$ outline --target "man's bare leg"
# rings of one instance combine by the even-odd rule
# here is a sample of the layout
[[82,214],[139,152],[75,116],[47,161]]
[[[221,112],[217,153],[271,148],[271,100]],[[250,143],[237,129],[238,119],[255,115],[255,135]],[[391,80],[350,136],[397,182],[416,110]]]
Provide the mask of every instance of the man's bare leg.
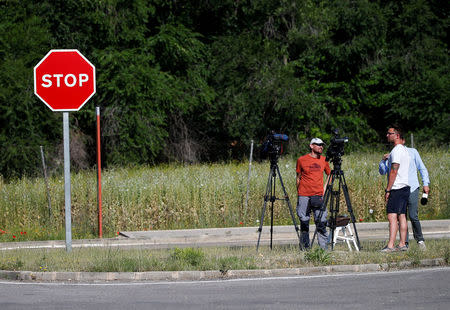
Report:
[[399,247],[402,247],[406,245],[407,224],[406,214],[399,214],[398,218],[400,230],[400,238]]
[[389,241],[387,247],[392,248],[394,248],[396,237],[398,230],[398,218],[396,213],[388,213],[389,229]]

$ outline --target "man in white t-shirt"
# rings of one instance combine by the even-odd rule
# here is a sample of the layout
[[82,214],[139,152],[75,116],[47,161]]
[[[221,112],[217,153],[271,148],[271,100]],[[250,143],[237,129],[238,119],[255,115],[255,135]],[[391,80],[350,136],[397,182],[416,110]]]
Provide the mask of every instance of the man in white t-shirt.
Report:
[[[389,224],[389,241],[386,247],[381,250],[383,252],[406,251],[408,248],[406,244],[407,225],[406,212],[410,191],[408,180],[409,166],[410,158],[407,149],[403,144],[403,136],[401,130],[397,127],[391,126],[387,133],[387,139],[394,147],[389,156],[389,166],[390,168],[388,182],[385,192],[386,207]],[[399,227],[400,225],[400,241],[397,247],[394,246]]]

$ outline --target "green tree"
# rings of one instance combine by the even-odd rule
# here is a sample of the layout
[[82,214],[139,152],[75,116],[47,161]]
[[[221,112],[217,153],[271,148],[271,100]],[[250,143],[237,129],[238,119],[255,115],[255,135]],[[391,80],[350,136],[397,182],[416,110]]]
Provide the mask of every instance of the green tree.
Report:
[[48,110],[33,93],[33,68],[51,48],[79,49],[97,68],[97,94],[80,111],[71,114],[73,164],[81,169],[95,163],[95,105],[102,108],[104,159],[106,165],[153,163],[173,160],[187,162],[240,158],[252,139],[260,140],[271,130],[285,133],[302,145],[313,135],[328,139],[332,129],[337,127],[351,139],[353,148],[382,141],[385,128],[390,122],[398,122],[421,139],[432,137],[436,142],[449,143],[449,120],[448,1],[428,0],[371,1],[367,0],[267,0],[245,1],[225,0],[175,1],[153,0],[38,0],[8,1],[0,2],[0,101],[0,143],[1,147],[0,174],[10,176],[36,172],[39,167],[39,145],[43,145],[56,159],[61,143],[61,115]]
[[0,85],[0,135],[1,155],[0,162],[0,174],[7,176],[19,176],[24,173],[34,173],[40,162],[39,145],[49,146],[53,140],[59,137],[56,124],[57,116],[53,113],[42,103],[37,101],[33,93],[33,67],[45,53],[45,46],[51,45],[52,39],[48,32],[48,26],[41,18],[31,14],[37,7],[31,3],[11,2],[0,4],[0,36]]

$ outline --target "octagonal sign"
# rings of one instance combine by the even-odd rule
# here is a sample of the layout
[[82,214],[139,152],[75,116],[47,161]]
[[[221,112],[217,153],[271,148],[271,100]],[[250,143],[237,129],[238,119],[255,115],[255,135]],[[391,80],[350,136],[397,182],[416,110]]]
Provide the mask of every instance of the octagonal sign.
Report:
[[77,50],[63,49],[50,50],[47,54],[34,68],[34,92],[52,111],[77,111],[93,96],[96,91],[95,78],[95,67]]

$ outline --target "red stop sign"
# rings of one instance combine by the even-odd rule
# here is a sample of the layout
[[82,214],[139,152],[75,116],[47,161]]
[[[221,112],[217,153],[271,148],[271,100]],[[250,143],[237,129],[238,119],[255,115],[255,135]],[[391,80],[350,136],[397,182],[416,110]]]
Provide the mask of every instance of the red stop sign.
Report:
[[34,90],[36,95],[53,111],[77,111],[93,96],[96,91],[95,78],[95,67],[77,50],[50,50],[48,54],[34,67]]

